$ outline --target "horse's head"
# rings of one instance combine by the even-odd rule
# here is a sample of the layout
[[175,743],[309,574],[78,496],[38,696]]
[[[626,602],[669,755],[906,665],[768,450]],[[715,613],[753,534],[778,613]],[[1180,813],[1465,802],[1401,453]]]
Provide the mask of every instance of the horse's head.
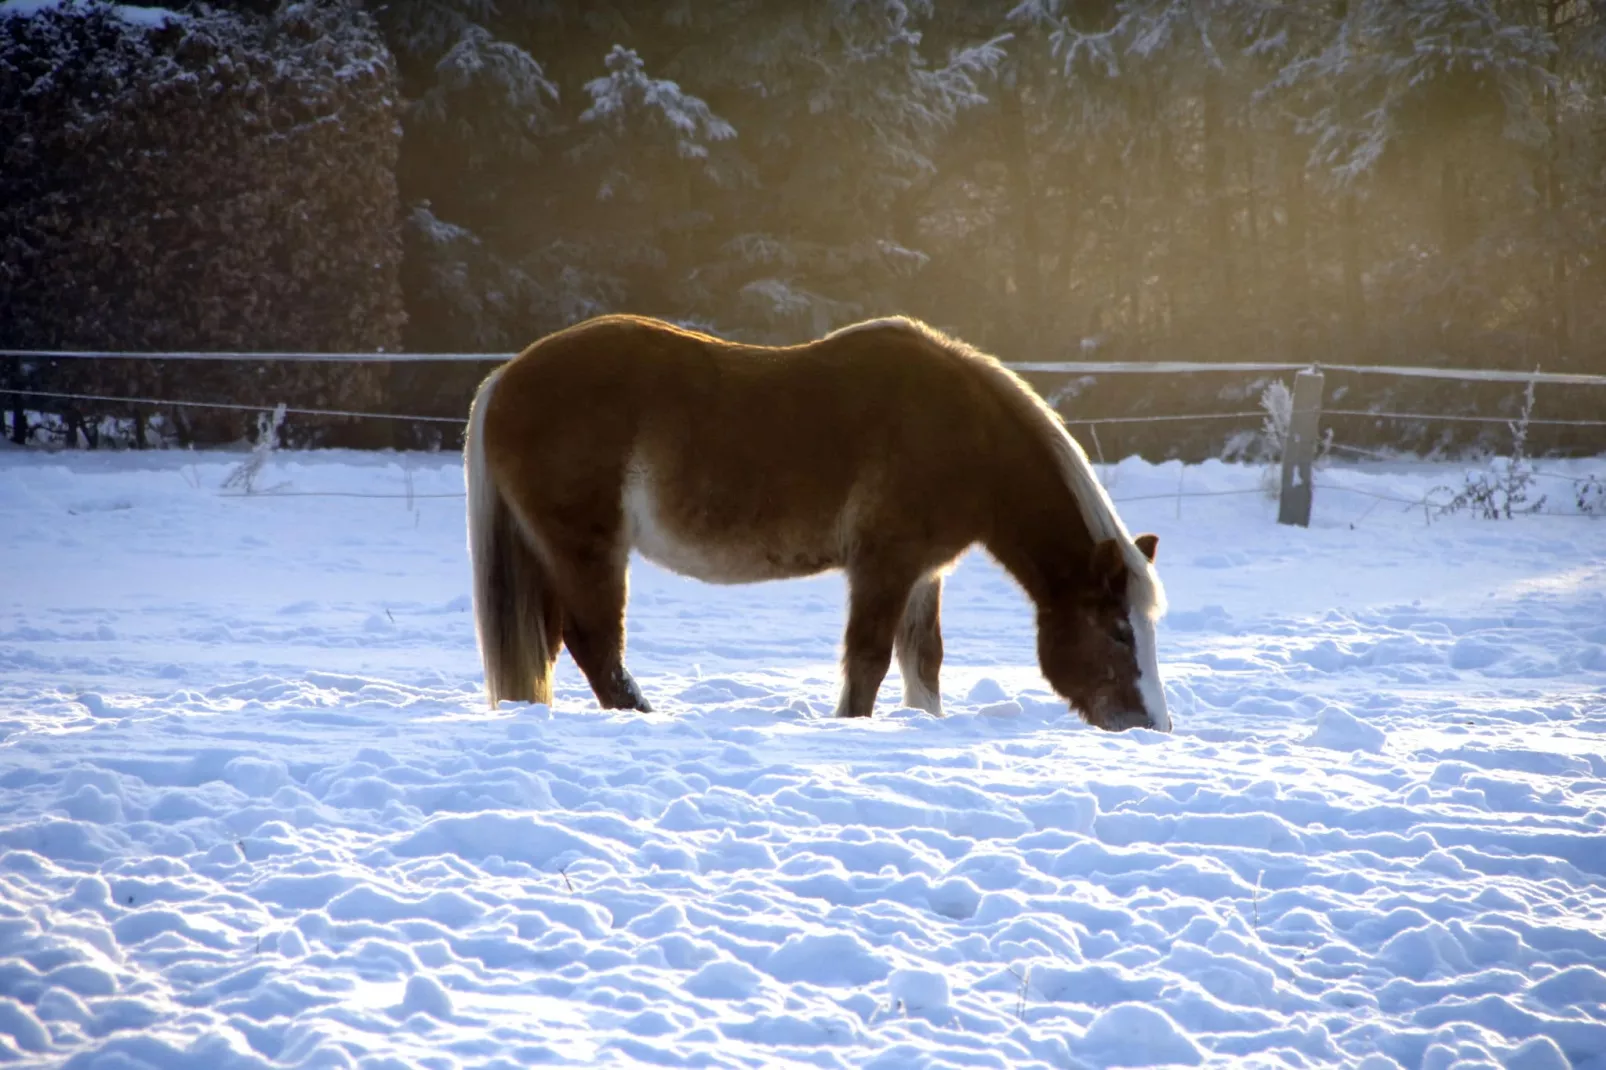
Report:
[[[1154,587],[1147,577],[1135,576],[1119,541],[1108,538],[1094,545],[1086,576],[1070,586],[1049,605],[1040,606],[1038,624],[1039,661],[1046,679],[1091,725],[1113,731],[1140,726],[1169,732],[1172,728],[1159,675],[1153,612]],[[1140,552],[1152,563],[1159,539],[1146,533],[1133,540]]]

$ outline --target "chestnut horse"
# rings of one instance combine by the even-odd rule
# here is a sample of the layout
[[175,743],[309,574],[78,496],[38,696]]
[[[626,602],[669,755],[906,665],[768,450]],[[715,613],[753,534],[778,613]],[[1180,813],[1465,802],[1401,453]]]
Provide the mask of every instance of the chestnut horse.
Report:
[[540,340],[484,380],[473,402],[465,446],[468,527],[477,629],[489,700],[550,702],[553,664],[565,643],[603,707],[651,709],[623,662],[628,557],[632,548],[667,569],[714,583],[749,583],[843,569],[850,589],[837,716],[869,716],[894,651],[900,663],[906,704],[940,715],[940,595],[943,572],[970,546],[979,543],[1014,577],[1036,605],[1038,658],[1045,678],[1090,723],[1106,729],[1171,727],[1159,675],[1154,621],[1164,609],[1152,535],[1129,536],[1081,449],[1052,410],[1002,364],[923,324],[899,317],[850,325],[811,343],[779,348],[739,344],[646,318],[605,315]]

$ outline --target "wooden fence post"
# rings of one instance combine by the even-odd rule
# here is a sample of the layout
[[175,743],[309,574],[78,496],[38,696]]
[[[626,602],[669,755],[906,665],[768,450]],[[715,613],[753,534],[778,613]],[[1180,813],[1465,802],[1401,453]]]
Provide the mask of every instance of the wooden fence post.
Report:
[[1312,504],[1312,471],[1318,437],[1324,378],[1319,370],[1313,368],[1296,373],[1291,416],[1284,446],[1278,523],[1308,527]]

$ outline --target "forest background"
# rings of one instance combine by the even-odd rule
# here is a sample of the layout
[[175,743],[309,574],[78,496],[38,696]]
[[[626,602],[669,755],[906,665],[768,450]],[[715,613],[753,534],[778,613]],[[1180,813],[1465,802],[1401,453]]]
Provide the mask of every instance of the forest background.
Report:
[[[0,31],[0,349],[514,351],[555,328],[604,311],[644,312],[750,341],[794,342],[875,314],[914,314],[1007,360],[1146,359],[1374,362],[1606,372],[1606,3],[1601,0],[1039,0],[594,3],[559,0],[245,0],[164,8],[40,0],[6,0]],[[412,395],[446,380],[303,366],[252,369],[269,394],[345,404]],[[107,389],[177,374],[131,362],[111,368],[8,367],[0,375]],[[214,386],[242,390],[238,368],[207,371]]]

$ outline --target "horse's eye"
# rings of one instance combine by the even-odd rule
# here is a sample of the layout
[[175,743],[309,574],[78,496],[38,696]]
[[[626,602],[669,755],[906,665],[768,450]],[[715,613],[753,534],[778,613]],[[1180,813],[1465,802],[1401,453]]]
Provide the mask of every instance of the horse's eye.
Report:
[[1113,634],[1115,639],[1121,644],[1130,648],[1135,646],[1135,639],[1133,631],[1129,623],[1125,621],[1120,621],[1115,624]]

